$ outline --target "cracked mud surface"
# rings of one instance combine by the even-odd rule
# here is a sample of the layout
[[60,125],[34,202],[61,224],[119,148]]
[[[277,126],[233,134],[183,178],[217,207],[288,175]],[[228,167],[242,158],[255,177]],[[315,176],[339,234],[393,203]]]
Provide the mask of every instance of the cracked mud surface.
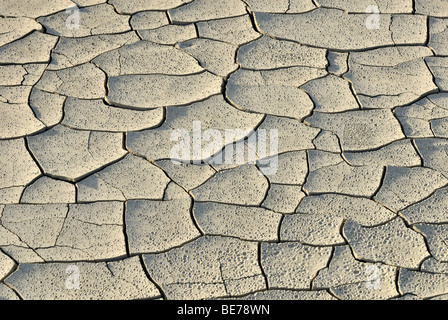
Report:
[[[0,9],[0,299],[325,299],[448,299],[448,2],[444,0],[150,0],[3,0]],[[276,143],[264,135],[265,150],[253,145],[253,138],[274,130],[279,134]],[[239,146],[244,159],[227,157],[228,146]],[[193,137],[176,156],[177,141],[185,136]],[[210,132],[226,138],[210,144]],[[380,12],[375,15],[365,10],[373,4]],[[269,172],[265,165],[276,163],[276,172]],[[66,22],[78,18],[77,27]],[[195,141],[198,132],[204,139]]]

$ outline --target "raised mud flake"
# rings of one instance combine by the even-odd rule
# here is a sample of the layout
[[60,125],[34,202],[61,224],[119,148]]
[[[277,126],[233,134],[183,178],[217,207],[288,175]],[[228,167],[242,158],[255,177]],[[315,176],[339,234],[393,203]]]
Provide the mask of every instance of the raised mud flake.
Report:
[[79,131],[70,129],[63,126],[57,126],[44,133],[34,136],[28,138],[30,148],[46,172],[51,175],[67,179],[74,181],[124,156],[127,153],[122,149],[123,135],[118,133]]
[[407,221],[411,224],[425,223],[432,224],[437,224],[448,223],[448,188],[443,188],[438,190],[432,195],[428,198],[416,204],[409,207],[402,211],[402,214]]
[[180,42],[185,41],[196,38],[197,34],[196,29],[194,24],[180,25],[175,25],[171,24],[152,30],[139,30],[139,33],[144,40],[149,41],[160,44],[169,45],[173,45]]
[[343,223],[343,217],[324,215],[293,214],[295,215],[286,216],[282,222],[280,233],[280,237],[282,241],[296,241],[304,244],[316,246],[321,246],[340,245],[345,243],[344,239],[340,234],[340,230]]
[[293,213],[302,199],[306,196],[301,189],[301,186],[291,185],[271,184],[269,189],[268,194],[262,204],[262,207],[269,209],[273,211],[278,212],[285,214],[289,214]]
[[32,88],[31,86],[0,86],[0,100],[7,103],[12,104],[26,104],[28,103],[28,99]]
[[337,52],[335,52],[331,51],[327,53],[327,57],[329,64],[327,67],[327,71],[332,74],[339,76],[343,75],[344,74],[348,71],[348,57],[349,53]]
[[223,19],[214,20],[199,22],[196,24],[198,29],[199,37],[208,38],[225,42],[236,45],[240,45],[251,41],[261,36],[261,35],[254,30],[249,14],[244,16],[234,17]]
[[199,61],[200,65],[207,70],[213,73],[224,77],[238,68],[238,66],[235,62],[235,55],[237,48],[236,46],[223,42],[206,39],[202,39],[198,38],[180,43],[176,46],[190,54]]
[[8,65],[4,66],[0,66],[0,85],[3,86],[17,86],[22,84],[27,73],[26,69],[23,66],[19,65]]
[[[392,108],[398,105],[405,105],[417,99],[421,96],[437,89],[433,81],[433,77],[423,58],[434,55],[429,48],[417,46],[410,47],[390,47],[377,49],[361,52],[351,53],[349,60],[349,72],[343,75],[353,83],[353,87],[359,96],[361,102],[365,108]],[[381,79],[381,81],[371,81],[374,79]]]
[[444,92],[446,93],[439,93],[432,95],[428,96],[427,99],[436,107],[434,111],[436,111],[433,113],[437,114],[443,111],[444,112],[446,112],[448,108],[448,93]]
[[203,203],[196,202],[193,209],[194,215],[197,220],[199,227],[203,230],[206,235],[218,235],[236,237],[243,240],[256,241],[274,241],[278,240],[277,232],[282,215],[262,208],[248,207],[214,203],[209,202]]
[[448,97],[446,93],[438,93],[440,94],[431,95],[409,106],[399,107],[395,109],[394,114],[400,122],[403,128],[405,135],[410,138],[421,138],[434,137],[434,132],[432,126],[434,123],[436,127],[438,121],[443,134],[445,132],[444,128],[445,118],[448,117]]
[[125,218],[129,245],[129,250],[131,254],[144,253],[153,253],[165,251],[177,247],[194,239],[201,235],[193,223],[190,212],[191,206],[191,199],[187,193],[176,186],[175,194],[163,201],[143,200],[132,200],[127,202]]
[[427,240],[429,247],[431,253],[434,258],[441,262],[448,262],[448,224],[435,225],[427,224],[416,224],[415,227],[417,230],[421,231]]
[[402,293],[408,293],[417,295],[423,298],[429,298],[448,293],[448,274],[435,274],[431,273],[414,271],[405,269],[401,269],[398,280],[398,285]]
[[402,210],[409,206],[422,200],[429,196],[438,189],[446,185],[448,182],[447,178],[435,170],[419,167],[412,168],[394,167],[387,167],[386,174],[382,185],[375,197],[375,200],[396,211]]
[[3,245],[2,249],[21,263],[43,262],[42,257],[47,261],[63,261],[96,260],[120,257],[126,255],[122,221],[123,211],[123,206],[120,202],[111,203],[102,202],[93,204],[71,205],[18,205],[6,207],[2,219],[2,224],[25,242],[18,241],[11,237],[12,233],[6,234],[9,239]]
[[333,132],[339,137],[343,151],[360,151],[378,148],[394,141],[404,139],[400,124],[390,110],[360,110],[358,111],[348,111],[343,113],[335,114],[314,113],[311,117],[307,118],[305,121],[314,127],[316,127]]
[[[256,12],[255,17],[256,22],[259,27],[264,33],[279,38],[293,40],[303,44],[308,45],[331,49],[344,50],[355,50],[372,48],[380,46],[385,46],[411,44],[425,44],[427,33],[426,18],[422,16],[415,16],[407,15],[398,20],[400,23],[391,23],[392,19],[398,17],[388,14],[382,14],[379,29],[373,29],[366,28],[366,22],[367,14],[347,14],[340,10],[323,8],[320,8],[306,13],[298,14],[275,14]],[[408,25],[408,29],[402,29],[402,23]]]
[[25,37],[5,45],[0,48],[0,63],[5,64],[14,64],[37,63],[41,62],[46,64],[50,59],[50,52],[57,42],[57,37],[46,34],[36,31],[35,31]]
[[[0,190],[5,188],[25,186],[36,178],[41,174],[40,170],[27,150],[23,139],[10,140],[0,141]],[[20,158],[20,162],[16,160]]]
[[377,150],[364,152],[348,152],[344,153],[344,157],[351,165],[358,166],[396,166],[409,167],[418,166],[421,164],[421,160],[413,146],[411,140],[403,140],[394,142]]
[[[133,153],[141,155],[150,160],[164,160],[168,159],[175,160],[177,159],[171,159],[171,154],[174,144],[166,143],[171,140],[174,130],[165,123],[159,127],[154,129],[137,132],[131,132],[126,135],[126,143],[127,149]],[[188,164],[190,161],[190,155],[188,155]]]
[[349,246],[341,246],[336,248],[332,259],[328,267],[320,271],[313,283],[313,289],[329,288],[337,296],[345,300],[383,300],[398,296],[395,283],[396,273],[396,267],[376,263],[376,264],[357,261],[352,254]]
[[322,130],[319,134],[313,141],[313,143],[315,147],[315,149],[322,151],[336,153],[341,153],[340,145],[339,142],[339,138],[334,134],[328,131]]
[[165,190],[170,180],[162,171],[147,160],[128,154],[125,158],[88,177],[77,184],[78,190],[78,200],[84,202],[89,202],[109,200],[117,200],[124,201],[134,199],[148,199],[161,200]]
[[367,8],[372,5],[376,5],[381,13],[413,13],[413,5],[412,0],[377,0],[373,3],[369,0],[348,0],[344,1],[332,0],[319,0],[319,4],[323,7],[336,8],[341,9],[350,13],[366,13]]
[[9,205],[4,208],[1,218],[2,225],[8,230],[18,237],[25,245],[21,244],[21,246],[33,248],[50,247],[54,246],[68,211],[68,204],[52,204],[50,205]]
[[24,263],[44,263],[45,261],[38,255],[34,249],[30,248],[27,244],[23,243],[18,243],[20,244],[9,244],[2,247],[2,251],[3,251],[10,256],[14,258],[17,262],[21,264]]
[[20,187],[12,187],[0,189],[0,204],[18,204],[20,201],[24,187],[18,186]]
[[121,106],[129,106],[141,109],[147,109],[165,106],[184,105],[213,96],[221,92],[223,79],[208,72],[204,72],[199,74],[180,76],[156,74],[152,75],[129,75],[109,78],[109,94],[106,99],[111,103]]
[[42,77],[36,85],[35,88],[48,92],[62,95],[75,97],[81,99],[97,99],[104,98],[106,92],[104,84],[106,80],[106,74],[90,62],[85,64],[66,69],[55,71],[45,71]]
[[310,149],[314,149],[313,141],[318,135],[320,131],[319,129],[308,126],[295,119],[282,118],[268,115],[263,122],[257,129],[257,133],[261,132],[261,130],[265,130],[268,136],[277,130],[278,132],[278,148],[276,148],[271,138],[268,138],[266,142],[267,150],[271,151],[266,155],[272,156],[276,154],[272,151],[277,151],[278,154],[293,151],[298,151]]
[[421,267],[421,271],[433,273],[441,273],[448,274],[448,263],[444,262],[440,262],[434,258],[430,258],[426,260],[425,260],[422,265]]
[[274,155],[270,158],[264,158],[257,161],[257,165],[263,173],[265,168],[271,170],[266,172],[266,176],[271,183],[275,183],[287,185],[302,185],[305,181],[308,171],[308,166],[306,153],[303,151],[299,151],[295,152],[289,152],[278,155]]
[[264,198],[269,186],[267,179],[262,174],[255,165],[245,165],[235,169],[227,170],[218,172],[216,175],[199,187],[191,191],[196,201],[205,202],[209,201],[223,203],[241,205],[260,205]]
[[73,2],[69,0],[5,0],[0,3],[0,12],[2,12],[2,15],[11,16],[35,18],[46,15],[56,12],[61,11],[74,6]]
[[0,280],[2,280],[12,271],[16,264],[15,263],[11,258],[2,252],[0,250]]
[[183,6],[168,11],[173,22],[178,22],[182,23],[216,19],[242,15],[247,13],[244,3],[239,0],[216,0],[212,2],[205,0],[196,0]]
[[336,153],[328,152],[320,150],[307,150],[308,155],[308,159],[309,165],[308,163],[309,171],[311,172],[327,167],[337,165],[344,161],[340,153]]
[[70,22],[70,14],[65,11],[61,12],[45,17],[39,18],[38,20],[46,29],[48,33],[64,37],[84,37],[93,35],[104,34],[119,33],[132,30],[129,24],[129,17],[124,15],[120,15],[115,12],[113,6],[106,4],[100,4],[83,8],[79,8],[79,27],[69,28],[67,26]]
[[3,100],[10,100],[9,103],[27,103],[29,94],[33,85],[38,81],[47,67],[47,63],[31,63],[29,64],[19,65],[9,64],[5,66],[0,66],[0,71],[3,73],[0,77],[0,96],[3,96]]
[[[5,254],[8,254],[8,250],[5,248],[12,246],[23,247],[27,247],[27,245],[19,239],[18,235],[15,234],[4,226],[3,225],[3,221],[1,226],[0,224],[0,233],[1,237],[0,242],[0,246]],[[0,208],[3,212],[6,206],[1,204]],[[14,257],[16,255],[12,254],[9,254],[10,257]]]
[[443,118],[439,119],[436,119],[431,121],[430,123],[432,130],[434,133],[435,137],[446,138],[448,138],[448,118]]
[[101,100],[83,100],[69,97],[65,103],[64,111],[65,111],[64,117],[62,124],[75,129],[115,132],[128,132],[149,129],[158,125],[163,121],[163,109],[159,108],[148,110],[134,110],[115,107],[107,105]]
[[[302,87],[310,96],[315,105],[315,111],[322,112],[340,112],[359,109],[359,105],[350,88],[350,83],[336,76],[330,75],[329,76],[311,81],[303,86]],[[321,89],[325,87],[325,91]]]
[[266,274],[268,284],[270,288],[307,289],[311,287],[311,282],[317,274],[319,270],[325,268],[331,256],[332,247],[315,247],[299,244],[301,243],[262,243],[261,248],[261,264]]
[[142,11],[151,10],[165,10],[177,7],[182,5],[194,1],[192,0],[153,0],[149,1],[145,0],[135,0],[131,1],[127,0],[110,0],[110,3],[120,12],[126,14],[130,14]]
[[72,1],[75,2],[78,6],[83,7],[85,7],[94,5],[98,4],[105,3],[108,1],[106,0],[76,0]]
[[139,39],[135,32],[128,32],[123,34],[97,35],[80,38],[72,38],[62,37],[52,52],[52,60],[48,67],[48,70],[59,70],[68,68],[89,62],[96,57],[106,52],[137,42]]
[[430,56],[434,56],[432,50],[424,46],[388,46],[388,47],[372,49],[363,51],[351,52],[349,56],[349,62],[355,64],[371,66],[386,67],[395,67],[403,63]]
[[[53,300],[57,299],[70,300],[88,300],[143,299],[160,297],[160,293],[156,287],[146,276],[138,257],[134,257],[119,261],[94,263],[90,262],[64,263],[32,264],[21,264],[17,270],[5,281],[12,285],[22,296],[25,300]],[[65,279],[71,274],[72,276],[67,282],[70,287],[76,288],[78,284],[74,281],[69,281],[76,279],[77,272],[79,272],[79,290],[67,290]],[[42,283],[48,284],[42,287]],[[71,273],[67,274],[67,270]]]
[[39,80],[43,74],[48,64],[44,63],[37,63],[35,64],[27,64],[23,65],[23,67],[26,71],[27,73],[24,77],[22,84],[22,86],[34,86]]
[[53,246],[34,246],[38,254],[47,261],[95,261],[126,256],[125,239],[123,232],[123,204],[119,202],[99,202],[88,204],[70,204],[67,215],[61,227]]
[[352,167],[344,162],[317,170],[310,173],[304,187],[310,194],[331,193],[337,193],[358,196],[371,197],[380,186],[383,170],[383,168],[371,166],[359,167]]
[[30,94],[29,101],[29,105],[33,111],[37,119],[43,123],[47,127],[53,126],[59,123],[63,117],[63,112],[64,104],[66,97],[55,93],[51,93],[40,90],[36,88],[33,88]]
[[[178,107],[167,107],[166,123],[171,127],[175,129],[183,129],[193,134],[198,131],[204,132],[210,129],[218,130],[222,133],[223,138],[228,138],[226,142],[231,143],[239,141],[251,134],[255,128],[259,125],[263,118],[263,116],[242,111],[234,107],[227,103],[222,95],[214,95],[206,100],[186,106]],[[234,137],[227,137],[227,131],[237,130]]]
[[27,104],[30,93],[33,85],[38,81],[45,69],[46,64],[27,64],[22,66],[14,65],[9,65],[0,68],[4,73],[0,78],[0,101],[12,104]]
[[326,50],[304,46],[291,41],[279,40],[266,36],[263,37],[246,45],[241,46],[238,51],[237,61],[243,68],[256,70],[275,69],[285,67],[290,67],[297,66],[319,68],[325,68],[327,64],[326,54]]
[[[4,249],[9,246],[13,246],[26,247],[27,245],[21,241],[19,237],[11,231],[6,228],[3,224],[3,221],[0,225],[0,247],[2,248],[2,252],[6,254],[8,254],[8,250]],[[6,205],[0,205],[0,222],[2,217],[5,207],[6,209]],[[9,254],[9,257],[12,257],[14,255]]]
[[[251,133],[245,141],[242,140],[237,143],[230,145],[226,145],[226,147],[221,150],[209,159],[204,161],[211,166],[217,171],[221,171],[230,169],[234,169],[243,165],[250,164],[255,164],[259,158],[256,152],[256,148],[255,143],[248,143],[248,140],[253,139],[252,141],[257,141],[257,133]],[[258,169],[262,170],[261,168]]]
[[397,118],[400,122],[402,126],[404,132],[407,138],[434,138],[434,133],[432,130],[431,125],[429,121],[417,118],[411,117],[401,117],[397,116]]
[[447,91],[448,89],[448,78],[446,70],[448,69],[448,57],[427,57],[425,60],[427,64],[435,78],[435,84],[436,82],[438,88],[442,91]]
[[65,203],[75,203],[75,196],[76,192],[75,187],[73,184],[63,181],[57,180],[44,176],[34,182],[25,189],[21,198],[21,203],[38,204]]
[[16,293],[13,290],[3,283],[0,283],[0,301],[3,300],[8,300],[6,301],[15,300],[20,300]]
[[337,300],[325,290],[315,291],[301,291],[280,289],[276,290],[273,290],[262,291],[237,299],[240,300],[255,300],[259,301],[264,300],[277,300],[282,301],[287,300],[310,301],[316,300],[320,301],[325,300]]
[[[2,30],[2,34],[0,36],[0,46],[2,46],[21,38],[22,37],[34,30],[40,30],[41,28],[40,24],[33,19],[24,17],[2,17],[0,20],[0,29]],[[3,6],[0,5],[0,11],[4,14]]]
[[[228,104],[221,95],[215,95],[206,100],[181,107],[168,107],[165,124],[155,129],[127,134],[127,146],[134,152],[155,160],[170,159],[188,163],[192,161],[196,163],[209,158],[222,151],[224,146],[240,141],[252,133],[254,129],[263,120],[263,115],[252,114],[241,111]],[[230,160],[221,158],[215,161],[220,164]]]
[[313,216],[322,215],[333,217],[341,217],[352,220],[366,227],[370,227],[384,223],[396,217],[394,213],[381,206],[372,200],[356,197],[333,194],[324,194],[317,196],[309,196],[303,199],[298,208],[296,213],[301,213],[313,215]]
[[159,11],[142,11],[135,14],[131,17],[130,24],[134,30],[142,30],[155,29],[169,24],[168,18],[165,12]]
[[429,300],[433,300],[448,301],[448,294],[443,294],[445,295],[441,295],[430,298]]
[[437,17],[448,17],[448,4],[446,1],[442,0],[415,0],[416,12],[419,13],[426,15]]
[[108,76],[114,77],[122,75],[130,75],[135,74],[139,75],[152,74],[175,75],[186,75],[200,72],[204,70],[193,57],[173,47],[156,44],[149,41],[140,41],[103,54],[92,61],[108,74]]
[[316,8],[315,3],[311,0],[279,0],[275,1],[265,0],[249,0],[245,2],[249,4],[251,10],[257,12],[285,13],[297,13],[309,11]]
[[181,247],[165,253],[149,255],[144,256],[145,265],[155,281],[161,286],[168,299],[208,299],[218,297],[241,296],[257,291],[267,289],[258,261],[258,243],[238,240],[233,238],[205,236]]
[[[448,19],[444,19],[430,18],[429,20],[430,36],[430,40],[428,46],[434,49],[437,55],[448,55]],[[448,9],[447,11],[447,17],[448,15]]]
[[399,218],[394,219],[394,220],[383,225],[372,228],[364,227],[349,219],[345,225],[343,231],[354,253],[355,258],[375,262],[379,262],[390,265],[413,269],[418,269],[421,262],[430,255],[426,248],[425,242],[422,235],[406,227],[405,223]]
[[0,113],[2,116],[2,122],[0,132],[0,139],[6,139],[19,137],[31,134],[39,131],[45,127],[42,122],[35,118],[34,114],[30,107],[26,104],[12,104],[0,102]]
[[448,156],[448,140],[442,139],[428,138],[430,139],[415,139],[416,145],[423,159],[424,166],[438,171],[439,172],[448,177],[448,162],[447,164]]
[[237,105],[241,109],[260,113],[291,117],[301,119],[309,115],[313,109],[314,105],[307,93],[302,89],[299,86],[310,80],[314,79],[326,74],[326,70],[306,67],[294,67],[291,68],[263,71],[239,70],[230,76],[226,89],[226,95],[233,104]]
[[419,301],[423,300],[423,299],[415,295],[411,294],[406,294],[402,296],[397,298],[391,299],[388,300],[395,300],[412,301]]

